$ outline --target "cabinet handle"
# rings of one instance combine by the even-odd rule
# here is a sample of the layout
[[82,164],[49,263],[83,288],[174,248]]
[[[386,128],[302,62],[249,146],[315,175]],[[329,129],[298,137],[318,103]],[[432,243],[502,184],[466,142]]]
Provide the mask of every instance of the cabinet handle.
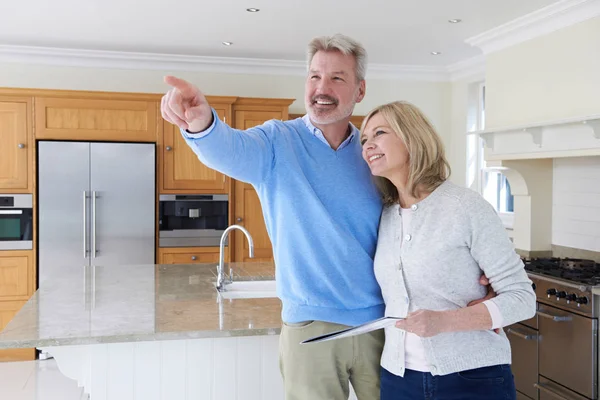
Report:
[[18,148],[22,149],[26,146],[22,143],[19,143],[18,146]]
[[224,123],[227,123],[227,120],[225,115],[223,118]]
[[191,258],[192,260],[196,260],[198,258],[196,256],[192,256]]
[[555,322],[567,322],[572,320],[572,316],[558,316],[550,314],[545,312],[539,311],[537,311],[537,315],[538,315],[545,318],[553,320]]
[[543,392],[559,400],[570,400],[555,392],[549,388],[542,384],[535,383],[533,386]]
[[242,222],[243,220],[243,218],[239,217],[237,218],[236,219],[237,222]]
[[171,151],[172,149],[172,147],[171,146],[167,146],[166,149],[167,151]]

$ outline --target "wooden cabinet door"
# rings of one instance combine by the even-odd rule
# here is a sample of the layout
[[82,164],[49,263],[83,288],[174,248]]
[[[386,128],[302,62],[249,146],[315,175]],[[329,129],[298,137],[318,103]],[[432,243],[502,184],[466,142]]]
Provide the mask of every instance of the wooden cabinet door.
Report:
[[116,98],[49,98],[37,97],[35,101],[35,114],[36,130],[35,135],[37,139],[80,140],[111,141],[156,142],[158,122],[157,115],[159,101],[141,99],[114,96]]
[[34,291],[34,271],[32,259],[33,251],[0,251],[0,301],[9,300],[27,300]]
[[[0,251],[0,330],[1,332],[23,306],[34,292],[34,285],[33,250],[27,251]],[[0,350],[0,362],[7,361],[17,361],[34,360],[36,353],[34,348],[29,349],[14,349]]]
[[23,101],[6,101],[0,96],[0,192],[9,192],[32,193],[32,170],[33,166],[32,151],[33,145],[30,134],[31,130],[30,118],[28,114],[31,109],[30,106],[31,102],[27,100]]
[[[187,143],[182,136],[178,127],[164,120],[162,148],[162,178],[161,193],[228,193],[229,177],[203,165]],[[223,122],[230,121],[230,105],[224,105],[212,104]]]
[[[26,302],[27,301],[0,301],[0,332],[4,329]],[[27,349],[6,349],[0,350],[0,362],[36,360],[36,352],[35,348],[29,348]]]
[[[257,261],[273,261],[272,245],[267,232],[259,199],[256,192],[252,186],[236,180],[234,186],[234,196],[235,200],[234,211],[235,224],[244,226],[251,234],[254,244],[254,258],[249,258],[249,246],[245,235],[239,230],[234,230],[234,261],[238,262]],[[235,127],[239,129],[247,129],[261,124],[270,119],[288,120],[287,108],[289,104],[281,105],[246,105],[234,106],[234,115]]]

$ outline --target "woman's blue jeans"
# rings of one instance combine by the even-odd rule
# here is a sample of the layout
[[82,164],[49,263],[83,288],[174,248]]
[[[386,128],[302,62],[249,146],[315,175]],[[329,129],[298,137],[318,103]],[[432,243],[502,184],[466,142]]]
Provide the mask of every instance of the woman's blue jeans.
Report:
[[463,371],[437,377],[431,374],[406,369],[404,377],[397,376],[382,368],[381,373],[381,400],[516,400],[516,392],[513,375],[509,365],[498,365]]

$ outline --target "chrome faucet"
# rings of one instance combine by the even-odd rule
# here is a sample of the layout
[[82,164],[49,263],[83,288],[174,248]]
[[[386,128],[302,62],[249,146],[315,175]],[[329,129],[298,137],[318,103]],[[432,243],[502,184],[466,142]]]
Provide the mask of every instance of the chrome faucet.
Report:
[[223,270],[224,270],[224,247],[225,241],[229,232],[234,229],[238,229],[242,231],[245,235],[249,243],[249,254],[250,258],[254,258],[254,249],[253,240],[250,234],[243,226],[237,225],[232,225],[226,228],[221,237],[220,244],[220,251],[219,264],[217,268],[217,283],[216,287],[218,291],[225,291],[225,282]]

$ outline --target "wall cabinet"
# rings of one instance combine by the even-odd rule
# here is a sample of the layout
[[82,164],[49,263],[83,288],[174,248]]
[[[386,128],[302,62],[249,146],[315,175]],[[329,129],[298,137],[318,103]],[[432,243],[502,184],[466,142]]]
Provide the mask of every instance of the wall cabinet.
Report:
[[[247,261],[273,261],[272,245],[267,232],[259,199],[256,192],[252,186],[244,182],[234,181],[234,201],[233,214],[235,219],[234,223],[245,227],[251,234],[254,244],[254,258],[249,258],[249,248],[247,239],[241,231],[235,230],[233,237],[234,255],[234,261],[238,262]],[[261,124],[270,119],[289,120],[288,109],[293,100],[289,99],[242,99],[233,106],[235,129],[247,129]]]
[[33,147],[31,115],[32,105],[31,98],[0,96],[0,193],[33,193]]
[[158,125],[157,114],[159,110],[159,99],[154,98],[140,99],[135,95],[115,95],[114,98],[91,98],[35,97],[35,139],[82,140],[148,142],[155,142],[157,138]]
[[[228,193],[229,183],[228,177],[202,164],[181,135],[179,127],[163,120],[163,131],[162,138],[159,142],[159,154],[162,161],[160,174],[161,179],[160,188],[160,193],[196,193],[217,194]],[[232,112],[232,104],[236,97],[206,97],[209,102],[216,111],[223,122],[230,123]]]

